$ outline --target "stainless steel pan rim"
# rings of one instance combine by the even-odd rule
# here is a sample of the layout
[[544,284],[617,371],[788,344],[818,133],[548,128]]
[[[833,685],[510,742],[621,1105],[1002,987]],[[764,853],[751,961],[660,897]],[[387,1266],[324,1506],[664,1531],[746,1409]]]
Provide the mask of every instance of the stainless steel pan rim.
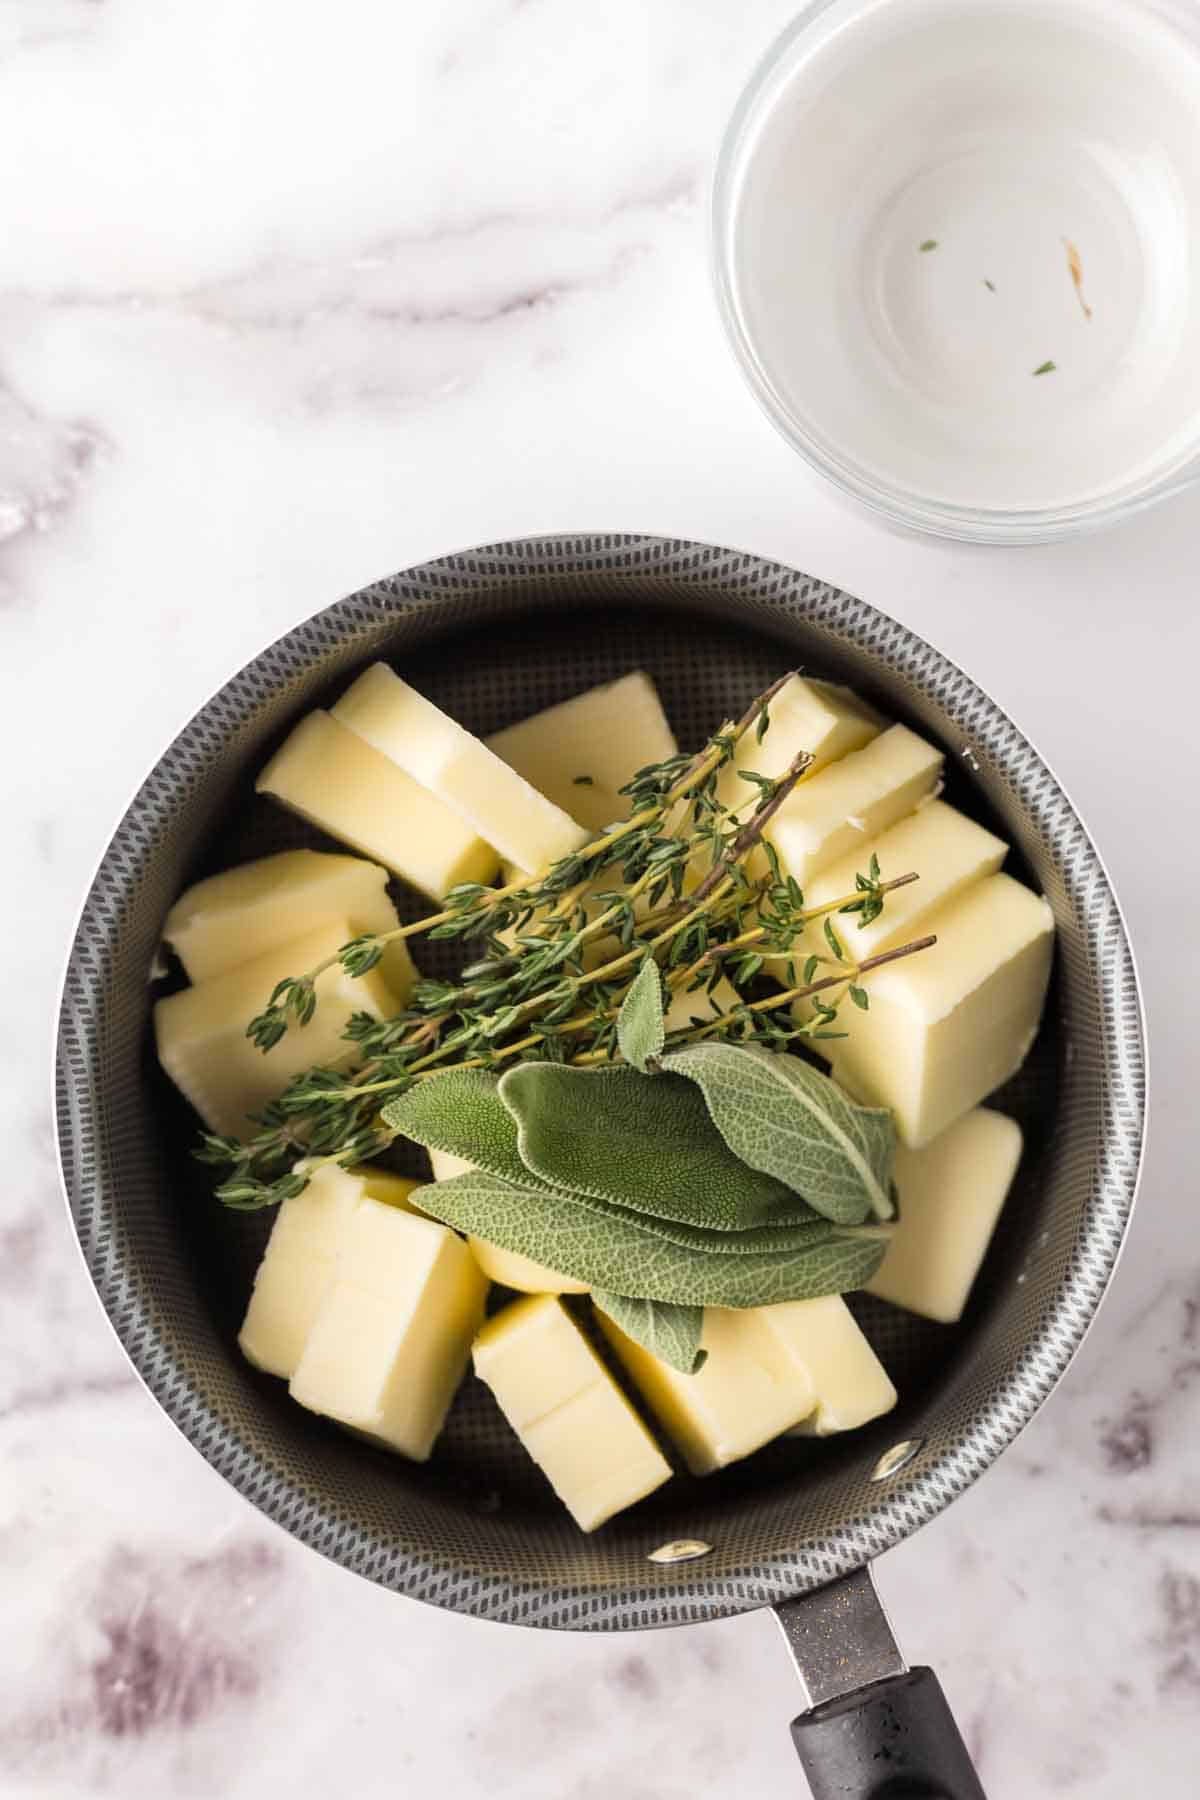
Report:
[[[1131,947],[1107,873],[1079,817],[1047,766],[997,705],[957,667],[914,634],[865,603],[795,571],[732,550],[662,538],[605,534],[530,539],[462,551],[372,585],[303,623],[253,660],[206,704],[159,760],[120,822],[83,906],[64,980],[57,1063],[57,1126],[66,1197],[89,1273],[121,1343],[146,1386],[185,1436],[236,1489],[301,1541],[383,1585],[428,1602],[504,1622],[575,1629],[607,1629],[685,1623],[776,1603],[855,1569],[926,1523],[974,1481],[1033,1416],[1077,1351],[1112,1274],[1136,1193],[1145,1121],[1144,1025]],[[912,714],[938,720],[947,749],[964,755],[991,800],[1009,798],[1025,853],[1037,851],[1053,879],[1045,885],[1095,990],[1098,1059],[1089,1071],[1099,1113],[1076,1230],[1019,1353],[962,1429],[927,1442],[890,1480],[879,1481],[848,1525],[763,1554],[717,1543],[711,1556],[675,1563],[648,1560],[665,1534],[660,1526],[632,1525],[580,1558],[577,1579],[563,1579],[553,1564],[499,1575],[480,1557],[411,1541],[421,1510],[398,1509],[394,1536],[333,1505],[223,1399],[202,1356],[172,1340],[170,1301],[123,1252],[122,1192],[113,1177],[129,1124],[111,1108],[107,1028],[118,956],[149,970],[158,924],[129,925],[148,869],[171,849],[184,806],[219,802],[212,770],[216,742],[245,761],[264,707],[286,680],[293,713],[334,676],[376,654],[403,628],[467,627],[516,613],[536,616],[575,600],[733,618],[782,637],[799,625],[838,662],[871,659],[904,694]],[[1030,1291],[1039,1286],[1037,1245],[1028,1258]]]

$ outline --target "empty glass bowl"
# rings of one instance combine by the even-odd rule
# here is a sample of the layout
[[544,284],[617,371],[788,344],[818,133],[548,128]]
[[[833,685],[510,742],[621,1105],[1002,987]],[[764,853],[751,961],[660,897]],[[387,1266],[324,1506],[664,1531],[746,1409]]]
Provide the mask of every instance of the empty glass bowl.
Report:
[[720,152],[713,197],[714,274],[725,326],[753,392],[788,442],[843,490],[899,524],[969,541],[1032,542],[1067,535],[1129,513],[1200,478],[1200,8],[1188,0],[820,0],[806,9],[765,57],[736,108]]

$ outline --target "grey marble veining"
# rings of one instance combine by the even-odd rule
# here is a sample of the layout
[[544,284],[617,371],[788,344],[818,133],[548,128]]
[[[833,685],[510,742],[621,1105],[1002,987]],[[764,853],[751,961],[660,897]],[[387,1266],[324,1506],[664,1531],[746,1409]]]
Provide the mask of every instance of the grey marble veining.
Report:
[[334,12],[271,1],[167,9],[148,0],[10,0],[0,19],[0,155],[7,170],[0,249],[0,716],[8,852],[0,903],[8,971],[0,1017],[0,1585],[0,1792],[6,1800],[243,1800],[347,1791],[557,1800],[792,1796],[801,1790],[785,1726],[798,1701],[770,1622],[760,1617],[627,1639],[562,1639],[455,1619],[385,1595],[299,1549],[235,1498],[173,1432],[132,1378],[87,1289],[60,1210],[49,1134],[47,1069],[59,962],[90,868],[131,788],[169,736],[218,682],[286,625],[373,576],[451,548],[512,534],[583,527],[676,532],[777,555],[858,592],[935,640],[996,694],[1053,763],[1094,829],[1127,907],[1150,1004],[1153,1108],[1151,1145],[1133,1238],[1099,1322],[1057,1395],[994,1471],[879,1571],[909,1658],[936,1663],[995,1800],[1192,1796],[1200,1721],[1200,1252],[1191,1143],[1197,1081],[1194,743],[1200,502],[1189,496],[1104,538],[1007,555],[896,538],[845,509],[801,469],[760,418],[726,356],[707,287],[704,205],[709,157],[740,80],[791,7],[620,0],[600,11],[535,0],[413,9],[346,0]]

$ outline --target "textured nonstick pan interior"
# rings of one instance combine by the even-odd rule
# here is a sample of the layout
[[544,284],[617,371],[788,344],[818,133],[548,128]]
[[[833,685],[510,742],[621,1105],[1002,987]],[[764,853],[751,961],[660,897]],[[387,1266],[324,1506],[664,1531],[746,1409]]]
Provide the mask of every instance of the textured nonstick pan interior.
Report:
[[[961,675],[900,627],[830,589],[747,559],[632,539],[633,550],[584,554],[556,539],[557,554],[516,549],[454,560],[363,592],[274,645],[195,719],[160,764],[122,824],[85,912],[68,977],[61,1042],[60,1121],[72,1208],[101,1295],[144,1378],[182,1428],[240,1489],[309,1542],[392,1587],[493,1617],[582,1627],[664,1622],[737,1610],[819,1582],[886,1546],[960,1492],[1035,1407],[1077,1341],[1120,1238],[1140,1136],[1140,1031],[1127,947],[1104,875],[1073,813],[1023,738]],[[281,1383],[257,1375],[239,1357],[234,1338],[269,1218],[228,1213],[209,1199],[209,1174],[189,1159],[195,1121],[155,1066],[146,1026],[152,953],[165,909],[184,882],[258,854],[299,844],[335,846],[253,793],[253,776],[302,710],[334,699],[362,665],[382,654],[457,719],[481,734],[637,666],[652,673],[682,746],[690,748],[789,665],[850,682],[887,713],[940,740],[947,753],[947,798],[1014,842],[1009,870],[1048,892],[1060,922],[1060,954],[1045,1027],[1024,1071],[996,1101],[1022,1122],[1027,1153],[963,1324],[941,1328],[864,1297],[851,1304],[901,1391],[897,1411],[863,1431],[830,1441],[785,1440],[704,1482],[683,1476],[590,1539],[577,1532],[477,1381],[467,1381],[429,1465],[420,1468],[367,1447],[292,1405]],[[646,1560],[658,1545],[694,1538],[714,1547],[701,1561],[670,1567]],[[921,1440],[921,1451],[889,1482],[870,1479],[880,1456],[903,1440]],[[422,904],[396,887],[403,912],[419,917]]]

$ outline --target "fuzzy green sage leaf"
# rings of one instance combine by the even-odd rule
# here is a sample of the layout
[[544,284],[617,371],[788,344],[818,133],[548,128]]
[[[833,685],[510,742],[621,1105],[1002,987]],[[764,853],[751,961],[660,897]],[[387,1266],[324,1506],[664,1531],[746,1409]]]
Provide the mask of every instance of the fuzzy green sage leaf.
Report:
[[[546,1192],[560,1192],[525,1168],[517,1148],[517,1123],[499,1097],[497,1076],[486,1072],[453,1070],[422,1082],[386,1107],[388,1123],[396,1132],[429,1149],[445,1150],[517,1187],[543,1187]],[[790,1254],[807,1249],[830,1234],[831,1225],[806,1206],[794,1204],[795,1221],[739,1230],[720,1231],[640,1210],[636,1212],[591,1194],[574,1193],[563,1196],[604,1219],[629,1213],[648,1232],[685,1250],[736,1255],[765,1253]]]
[[707,1352],[700,1348],[705,1310],[699,1306],[680,1306],[668,1302],[630,1298],[594,1290],[591,1297],[595,1306],[617,1325],[626,1336],[672,1367],[685,1374],[697,1373],[707,1358]]
[[449,1069],[418,1083],[381,1109],[387,1127],[428,1149],[451,1153],[490,1173],[517,1184],[540,1185],[538,1177],[525,1167],[518,1152],[516,1122],[499,1097],[498,1076],[483,1070]]
[[624,1065],[601,1071],[545,1063],[517,1065],[500,1077],[499,1095],[517,1123],[520,1160],[543,1182],[564,1191],[590,1195],[640,1212],[716,1230],[739,1230],[766,1224],[796,1223],[813,1216],[784,1183],[748,1165],[728,1145],[713,1122],[703,1095],[679,1075],[645,1075]]
[[891,1217],[890,1182],[896,1135],[890,1111],[855,1104],[831,1079],[797,1057],[756,1046],[708,1043],[684,1047],[666,1058],[663,1067],[698,1084],[713,1120],[731,1151],[749,1165],[785,1183],[824,1216],[840,1224],[857,1224],[873,1213],[882,1220]]
[[685,1248],[657,1237],[631,1215],[616,1209],[602,1218],[574,1198],[533,1187],[518,1188],[485,1171],[473,1171],[418,1189],[411,1198],[416,1206],[456,1230],[481,1236],[505,1249],[522,1254],[606,1292],[686,1306],[753,1307],[844,1292],[861,1287],[877,1269],[887,1248],[888,1234],[876,1228],[834,1230],[807,1249],[788,1256],[776,1252],[736,1255]]
[[625,1061],[643,1073],[661,1056],[665,1042],[665,1030],[661,974],[653,956],[647,956],[627,992],[619,1010],[617,1022],[618,1045]]

